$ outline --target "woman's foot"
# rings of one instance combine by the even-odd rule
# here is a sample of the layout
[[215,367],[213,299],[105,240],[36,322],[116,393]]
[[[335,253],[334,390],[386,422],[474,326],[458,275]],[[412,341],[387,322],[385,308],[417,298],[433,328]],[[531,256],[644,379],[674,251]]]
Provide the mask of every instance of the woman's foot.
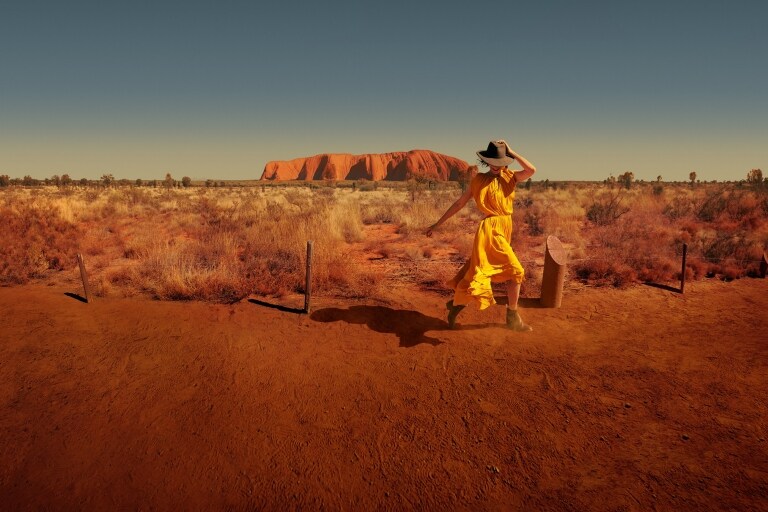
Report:
[[446,307],[448,311],[447,321],[449,329],[454,329],[455,325],[456,318],[460,311],[466,307],[463,305],[454,305],[452,299],[446,303]]
[[507,309],[506,316],[506,327],[509,329],[520,332],[529,332],[533,330],[531,326],[523,322],[517,310]]

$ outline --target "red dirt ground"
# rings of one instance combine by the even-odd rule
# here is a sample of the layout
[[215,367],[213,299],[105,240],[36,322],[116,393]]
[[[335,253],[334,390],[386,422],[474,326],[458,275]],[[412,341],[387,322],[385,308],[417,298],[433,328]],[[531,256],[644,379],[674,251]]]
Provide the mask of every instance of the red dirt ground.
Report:
[[56,285],[0,289],[0,508],[5,510],[246,509],[281,510],[768,510],[768,280],[745,279],[730,283],[710,281],[688,283],[685,295],[641,285],[627,290],[587,289],[567,293],[561,309],[525,308],[523,317],[536,328],[531,334],[510,333],[501,328],[503,307],[461,313],[459,330],[445,330],[443,302],[437,295],[394,288],[387,304],[367,304],[318,299],[311,317],[245,300],[232,306],[101,298],[88,305],[64,294],[77,291]]

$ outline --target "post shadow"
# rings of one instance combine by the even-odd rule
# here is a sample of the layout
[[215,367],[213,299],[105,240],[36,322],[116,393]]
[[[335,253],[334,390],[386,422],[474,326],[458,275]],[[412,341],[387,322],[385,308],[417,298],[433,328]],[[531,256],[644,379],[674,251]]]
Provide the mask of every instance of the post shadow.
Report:
[[287,307],[282,305],[274,304],[256,299],[250,298],[248,302],[261,306],[279,310],[283,312],[300,314],[305,313],[305,309]]
[[355,305],[347,309],[333,308],[318,309],[309,316],[312,320],[325,323],[341,321],[351,324],[363,324],[373,331],[388,334],[395,334],[400,340],[400,347],[409,348],[424,343],[436,346],[445,342],[426,335],[426,331],[439,330],[447,330],[447,321],[428,316],[416,311],[404,310],[398,310],[383,306]]
[[84,303],[88,303],[88,301],[83,297],[77,294],[70,292],[66,292],[65,295],[71,298],[75,299]]
[[673,287],[668,285],[652,282],[643,282],[644,285],[668,291],[675,293],[683,293],[682,289]]

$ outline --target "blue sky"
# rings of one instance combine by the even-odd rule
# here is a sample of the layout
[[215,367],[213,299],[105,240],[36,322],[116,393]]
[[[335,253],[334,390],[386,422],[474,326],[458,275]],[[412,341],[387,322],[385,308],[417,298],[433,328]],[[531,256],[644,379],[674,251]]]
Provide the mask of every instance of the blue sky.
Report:
[[539,167],[538,179],[598,180],[630,170],[643,179],[687,180],[690,170],[705,180],[742,179],[752,167],[768,168],[768,3],[756,1],[468,2],[287,2],[265,6],[252,2],[38,2],[5,2],[0,19],[0,175],[46,177],[56,174],[96,178],[108,172],[119,178],[162,178],[166,172],[195,179],[257,179],[267,162],[328,152],[361,153],[430,149],[474,162],[476,150],[484,148],[490,139],[502,138]]

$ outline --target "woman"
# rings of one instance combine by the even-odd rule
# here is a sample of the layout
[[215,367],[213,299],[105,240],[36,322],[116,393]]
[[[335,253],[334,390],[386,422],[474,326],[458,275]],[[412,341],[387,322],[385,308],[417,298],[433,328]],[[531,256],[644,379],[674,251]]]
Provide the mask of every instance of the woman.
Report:
[[[487,216],[481,221],[474,239],[471,257],[450,283],[455,290],[453,299],[447,303],[449,328],[453,328],[458,314],[471,300],[476,300],[481,310],[495,303],[490,282],[507,282],[507,292],[508,302],[506,318],[506,327],[516,331],[531,331],[532,327],[523,322],[517,310],[520,288],[524,275],[524,270],[510,245],[512,230],[512,215],[515,186],[533,176],[536,170],[532,164],[510,148],[504,140],[490,142],[486,150],[477,152],[482,165],[489,167],[489,172],[476,175],[465,193],[451,205],[442,217],[425,232],[430,238],[434,230],[463,208],[470,198],[474,198],[479,210]],[[516,160],[523,170],[511,171],[507,166]]]

